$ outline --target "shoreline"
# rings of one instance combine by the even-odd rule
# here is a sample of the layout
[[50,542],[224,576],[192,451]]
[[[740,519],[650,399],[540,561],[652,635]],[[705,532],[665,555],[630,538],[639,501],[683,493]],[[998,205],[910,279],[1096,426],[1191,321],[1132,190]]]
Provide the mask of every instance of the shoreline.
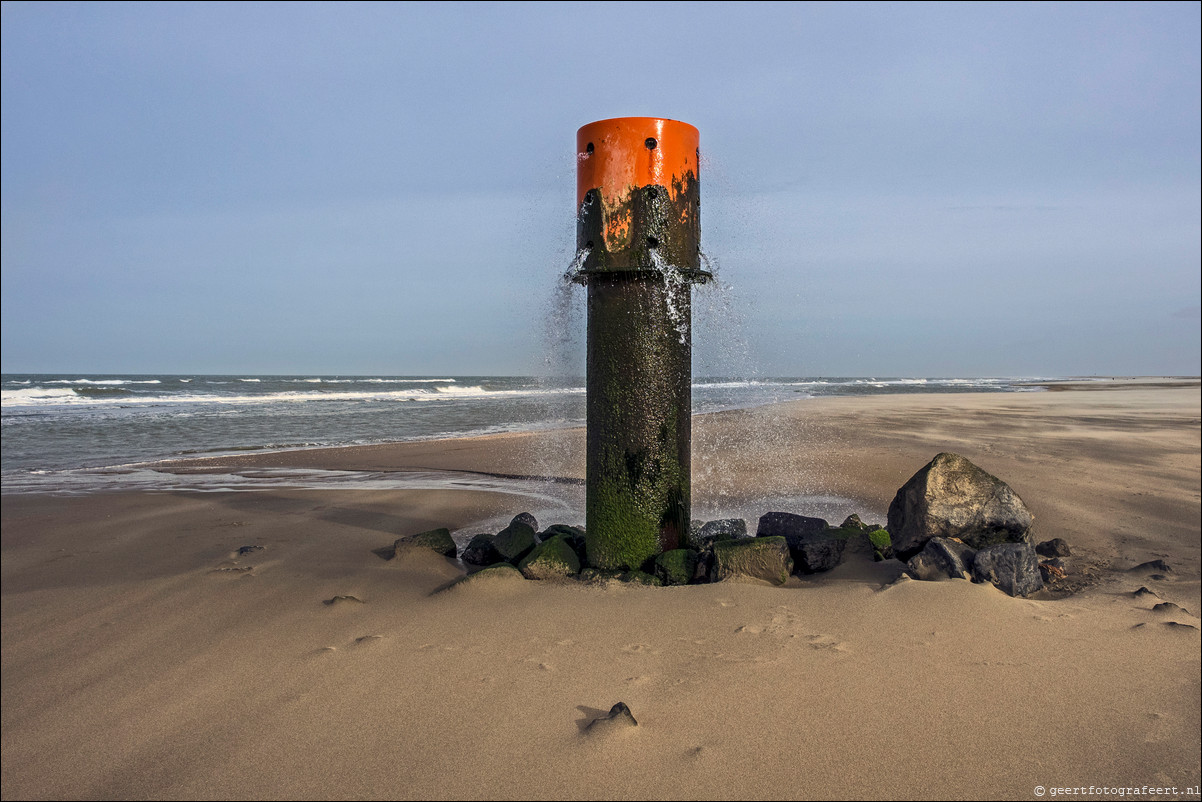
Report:
[[[1065,598],[1012,599],[993,588],[961,581],[893,583],[901,564],[850,553],[831,573],[792,579],[784,587],[732,582],[673,588],[498,581],[450,588],[463,567],[433,554],[385,562],[376,552],[398,537],[438,526],[507,520],[532,497],[498,488],[394,490],[272,488],[256,491],[6,495],[3,516],[3,798],[377,798],[696,798],[703,797],[1032,798],[1034,786],[1197,786],[1202,742],[1200,396],[1197,388],[1134,386],[1128,391],[899,395],[812,399],[694,418],[694,507],[764,511],[828,494],[850,499],[865,520],[881,520],[895,490],[939,451],[956,451],[1010,484],[1036,515],[1035,537],[1068,539],[1079,568],[1098,566],[1101,581]],[[567,478],[583,476],[581,429],[235,456],[224,467],[249,473],[287,467],[374,471],[473,470],[520,473],[535,465]],[[630,705],[639,727],[590,735],[584,725],[620,700]],[[1129,569],[1152,558],[1167,561],[1170,572]],[[546,505],[568,517],[574,508],[559,495]]]

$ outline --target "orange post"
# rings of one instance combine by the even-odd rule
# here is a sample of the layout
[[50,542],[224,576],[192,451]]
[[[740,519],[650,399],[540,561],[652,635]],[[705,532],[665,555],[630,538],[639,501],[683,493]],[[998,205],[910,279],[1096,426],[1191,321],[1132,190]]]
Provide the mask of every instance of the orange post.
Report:
[[577,134],[578,193],[577,246],[583,261],[575,279],[588,286],[586,512],[586,546],[588,562],[599,569],[649,569],[658,553],[687,545],[690,520],[691,376],[691,283],[710,276],[700,269],[700,237],[697,129],[683,122],[657,118],[633,117],[604,120],[581,127]]

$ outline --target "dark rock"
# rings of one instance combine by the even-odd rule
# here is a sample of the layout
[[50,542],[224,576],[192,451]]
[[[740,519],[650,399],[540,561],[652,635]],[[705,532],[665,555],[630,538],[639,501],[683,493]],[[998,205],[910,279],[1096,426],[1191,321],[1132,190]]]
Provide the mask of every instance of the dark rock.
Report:
[[776,536],[787,537],[824,532],[830,527],[825,519],[804,516],[786,512],[769,512],[760,517],[757,528],[756,537],[771,537]]
[[538,523],[535,517],[528,512],[523,512],[514,516],[511,521],[511,525],[515,523],[522,523],[528,526],[533,530],[537,532],[538,528]]
[[655,575],[661,579],[665,585],[686,585],[693,581],[696,574],[698,559],[698,553],[690,549],[676,549],[659,554],[655,560]]
[[772,537],[783,537],[786,542],[796,569],[799,573],[816,573],[834,568],[840,560],[847,543],[847,536],[856,532],[852,531],[831,530],[826,521],[822,519],[782,512],[770,512],[760,517],[757,529],[757,538]]
[[733,518],[729,519],[719,519],[705,522],[691,532],[689,546],[699,552],[706,552],[710,550],[715,542],[748,538],[747,525],[744,519]]
[[1001,543],[1028,543],[1033,517],[1017,494],[1005,483],[957,454],[941,453],[919,471],[898,491],[889,508],[888,525],[894,550],[900,559],[907,560],[919,552],[931,537],[957,538],[976,549]]
[[454,558],[457,553],[457,547],[447,528],[440,528],[401,538],[395,541],[393,547],[393,555],[394,559],[409,549],[422,548],[431,550],[450,558]]
[[576,553],[583,565],[585,561],[585,532],[583,528],[561,524],[556,524],[548,527],[544,532],[538,534],[538,539],[544,542],[554,537],[562,537]]
[[492,542],[494,547],[504,561],[517,565],[537,544],[536,534],[534,528],[523,522],[515,521],[495,536]]
[[493,544],[494,535],[487,533],[474,535],[460,555],[460,559],[466,563],[474,565],[490,565],[504,560]]
[[261,545],[246,545],[238,548],[237,551],[237,555],[242,556],[263,550],[266,548]]
[[1173,621],[1163,622],[1167,627],[1192,629],[1196,630],[1199,628],[1191,624],[1181,622]]
[[704,583],[708,582],[711,573],[713,557],[712,552],[706,553],[699,553],[692,581],[693,584]]
[[711,581],[720,581],[733,577],[742,576],[765,580],[778,585],[786,583],[795,565],[784,537],[760,537],[755,538],[716,542],[713,547],[714,564],[711,574]]
[[862,532],[866,532],[870,531],[874,528],[864,523],[857,514],[850,514],[838,528],[848,530],[853,530]]
[[1157,559],[1140,564],[1128,570],[1132,572],[1153,571],[1165,573],[1173,572],[1171,566],[1162,559]]
[[1061,538],[1055,538],[1041,543],[1035,546],[1037,554],[1047,557],[1064,557],[1071,556],[1071,551],[1067,542]]
[[624,702],[619,702],[611,708],[608,714],[590,721],[586,727],[586,731],[591,733],[616,728],[636,727],[638,724],[628,706]]
[[800,574],[811,574],[831,570],[839,564],[848,541],[845,537],[830,536],[830,534],[816,533],[785,538],[795,565],[795,570]]
[[936,537],[928,540],[922,551],[910,558],[906,566],[915,579],[930,581],[950,578],[967,579],[972,566],[975,551],[964,543],[941,537]]
[[1140,588],[1132,592],[1132,595],[1138,597],[1150,596],[1159,598],[1158,594],[1144,586],[1141,586]]
[[527,579],[542,580],[563,579],[577,575],[581,568],[579,557],[562,535],[550,539],[535,547],[519,564],[519,569]]
[[1011,596],[1027,596],[1043,588],[1043,583],[1036,554],[1030,543],[1007,543],[988,546],[977,551],[973,561],[972,574],[974,582],[989,582]]

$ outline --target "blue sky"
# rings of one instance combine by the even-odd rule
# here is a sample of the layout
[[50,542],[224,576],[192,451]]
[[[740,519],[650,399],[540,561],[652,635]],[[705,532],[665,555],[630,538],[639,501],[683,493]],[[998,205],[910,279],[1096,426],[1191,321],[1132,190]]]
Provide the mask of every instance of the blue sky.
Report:
[[[1199,374],[1200,354],[1200,77],[1199,3],[1075,4],[252,4],[3,3],[2,15],[2,369],[6,372],[172,372],[524,374],[541,370],[545,327],[559,325],[552,292],[574,249],[574,135],[587,122],[619,115],[685,119],[702,132],[703,247],[730,290],[698,299],[697,371],[778,375],[953,375]],[[565,326],[581,327],[579,291]],[[576,353],[556,362],[584,371]]]

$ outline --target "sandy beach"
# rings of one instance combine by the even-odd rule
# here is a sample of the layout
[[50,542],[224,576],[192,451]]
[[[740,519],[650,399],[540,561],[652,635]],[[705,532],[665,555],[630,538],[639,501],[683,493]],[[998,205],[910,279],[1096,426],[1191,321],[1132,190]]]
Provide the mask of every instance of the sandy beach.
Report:
[[[941,450],[957,452],[1007,482],[1034,512],[1036,541],[1061,536],[1073,547],[1071,592],[1019,599],[967,581],[898,582],[903,564],[849,552],[838,569],[778,587],[746,581],[670,588],[499,580],[452,586],[465,566],[429,552],[389,561],[376,553],[399,537],[443,525],[463,532],[532,507],[521,490],[317,490],[9,495],[3,501],[2,797],[6,798],[1035,798],[1066,788],[1177,788],[1177,797],[1197,798],[1202,774],[1202,511],[1198,382],[1067,384],[1057,392],[891,395],[816,399],[696,417],[693,437],[694,513],[756,516],[791,500],[830,498],[882,524],[896,489]],[[247,471],[282,468],[555,477],[565,489],[583,477],[583,430],[248,455],[161,466],[174,471]],[[585,729],[619,700],[630,706],[638,727]],[[1130,570],[1151,559],[1168,562],[1169,571]],[[582,511],[540,524],[583,523]]]

